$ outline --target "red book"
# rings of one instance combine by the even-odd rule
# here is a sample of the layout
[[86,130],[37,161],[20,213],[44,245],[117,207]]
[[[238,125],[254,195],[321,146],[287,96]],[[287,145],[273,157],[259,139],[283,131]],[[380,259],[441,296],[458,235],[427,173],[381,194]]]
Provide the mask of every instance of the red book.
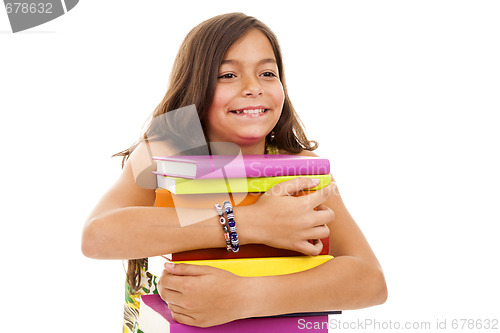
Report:
[[[304,255],[295,251],[275,248],[260,244],[248,244],[240,247],[240,251],[235,253],[229,252],[224,248],[213,248],[187,251],[172,254],[172,261],[200,260],[219,259],[247,258],[266,257],[282,257]],[[186,208],[190,207],[207,208],[212,208],[215,203],[221,203],[227,199],[227,194],[190,194],[176,195],[164,189],[156,189],[156,207],[171,207]],[[255,203],[263,193],[232,193],[233,205],[234,207],[249,205]],[[323,249],[320,254],[329,254],[329,239],[328,237],[321,240],[323,244]],[[300,191],[297,195],[307,195],[312,191]]]
[[313,175],[325,175],[330,173],[330,164],[328,159],[316,157],[291,155],[196,155],[192,156],[177,156],[153,157],[157,164],[157,173],[169,176],[194,179],[227,178],[244,178]]

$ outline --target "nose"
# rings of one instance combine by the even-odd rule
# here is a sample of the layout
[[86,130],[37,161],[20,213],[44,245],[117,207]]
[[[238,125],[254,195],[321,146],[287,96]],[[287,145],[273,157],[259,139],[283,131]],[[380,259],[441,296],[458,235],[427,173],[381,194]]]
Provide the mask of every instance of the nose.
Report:
[[244,81],[243,90],[242,88],[242,93],[244,97],[255,97],[263,94],[263,90],[262,86],[258,78],[252,77],[247,77]]

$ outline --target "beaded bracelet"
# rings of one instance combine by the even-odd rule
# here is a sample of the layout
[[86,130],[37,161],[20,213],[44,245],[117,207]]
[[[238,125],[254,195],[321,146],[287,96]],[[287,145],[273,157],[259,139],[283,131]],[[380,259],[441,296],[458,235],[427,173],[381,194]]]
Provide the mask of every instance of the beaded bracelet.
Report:
[[234,218],[234,215],[231,203],[228,201],[224,201],[223,206],[225,210],[228,222],[226,223],[229,227],[229,231],[231,244],[232,245],[231,249],[234,253],[239,251],[239,242],[236,225]]
[[223,230],[226,243],[226,248],[227,252],[232,250],[232,245],[228,228],[226,224],[226,221],[223,215],[224,213],[223,208],[219,205],[221,204],[215,204],[214,206],[219,216],[219,222],[221,223]]

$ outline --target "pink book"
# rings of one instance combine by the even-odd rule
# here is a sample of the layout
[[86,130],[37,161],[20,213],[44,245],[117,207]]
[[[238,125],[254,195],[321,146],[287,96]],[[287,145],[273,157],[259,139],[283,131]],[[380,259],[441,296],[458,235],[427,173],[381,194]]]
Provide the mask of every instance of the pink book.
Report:
[[178,323],[173,319],[167,304],[163,301],[159,295],[141,295],[142,302],[140,312],[139,329],[145,333],[165,332],[178,333],[253,333],[257,332],[262,333],[288,333],[303,332],[328,333],[328,314],[340,313],[340,311],[331,312],[314,315],[281,316],[256,318],[243,319],[216,326],[205,328],[195,327]]
[[178,156],[152,157],[157,163],[156,174],[161,174],[169,176],[195,179],[216,178],[244,178],[286,176],[315,175],[330,174],[330,164],[328,159],[316,157],[288,155],[194,155],[192,156]]

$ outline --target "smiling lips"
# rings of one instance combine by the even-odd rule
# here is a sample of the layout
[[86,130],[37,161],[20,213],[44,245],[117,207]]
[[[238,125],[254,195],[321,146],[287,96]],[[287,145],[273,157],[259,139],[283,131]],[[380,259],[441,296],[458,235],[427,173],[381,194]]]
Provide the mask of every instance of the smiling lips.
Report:
[[246,109],[242,109],[229,111],[234,114],[251,115],[257,115],[262,114],[269,110],[270,109],[262,108],[250,108]]

